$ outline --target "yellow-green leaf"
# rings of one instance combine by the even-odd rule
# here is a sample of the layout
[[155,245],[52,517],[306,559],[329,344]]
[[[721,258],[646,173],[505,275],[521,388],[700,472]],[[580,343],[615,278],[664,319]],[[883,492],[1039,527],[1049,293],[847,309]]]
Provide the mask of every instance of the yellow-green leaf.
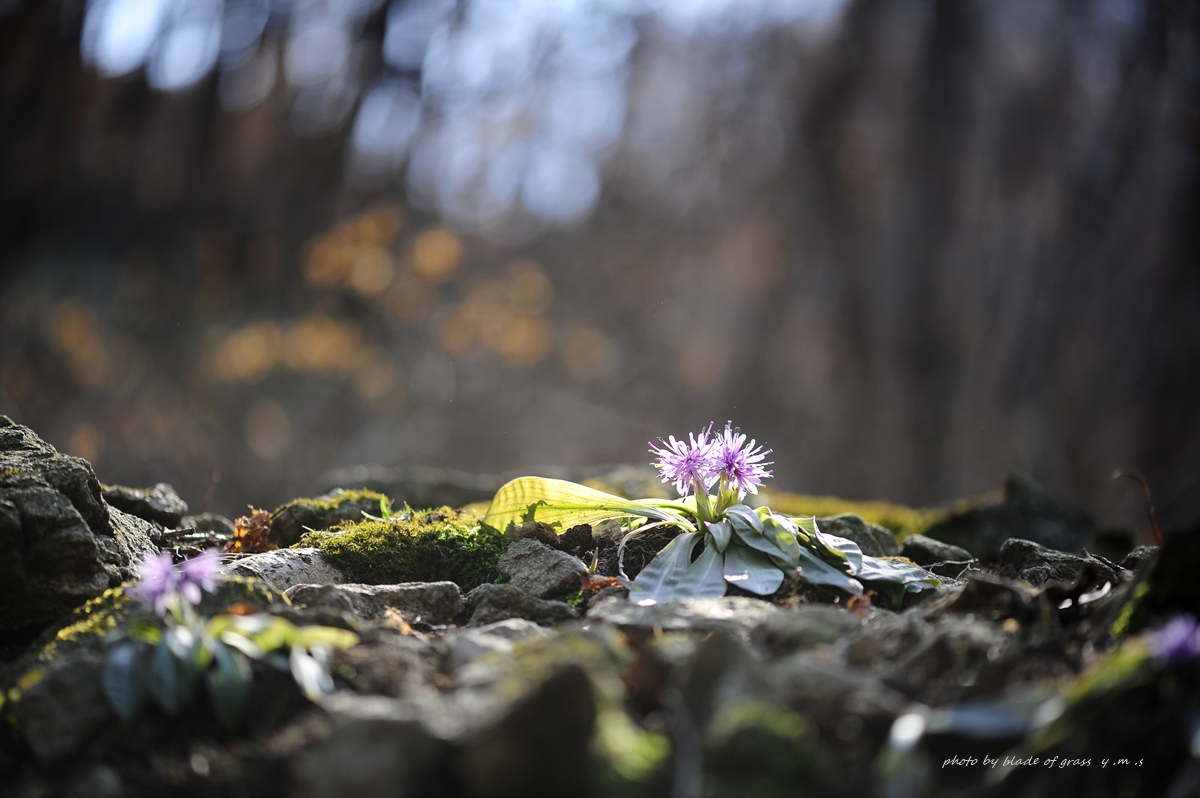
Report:
[[641,517],[674,522],[688,529],[695,529],[677,510],[620,497],[567,481],[537,477],[522,477],[509,482],[499,489],[483,521],[500,530],[506,529],[510,523],[516,525],[533,520],[555,527],[560,533],[573,526],[586,523],[594,524],[610,518],[629,517]]

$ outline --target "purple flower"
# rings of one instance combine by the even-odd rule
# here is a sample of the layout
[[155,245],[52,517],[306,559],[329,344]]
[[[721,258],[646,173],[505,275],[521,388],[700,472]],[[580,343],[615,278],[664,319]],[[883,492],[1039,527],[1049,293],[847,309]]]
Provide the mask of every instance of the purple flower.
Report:
[[746,492],[755,494],[763,479],[771,477],[773,473],[765,468],[770,462],[761,462],[773,450],[756,447],[756,441],[752,439],[747,443],[747,436],[731,426],[732,422],[727,422],[727,426],[716,443],[714,455],[718,472],[730,487],[735,487],[740,495]]
[[184,562],[180,568],[180,591],[184,598],[193,604],[198,604],[201,599],[201,591],[206,590],[210,592],[215,591],[220,571],[220,559],[214,549],[207,549],[197,556]]
[[709,437],[712,427],[711,421],[709,427],[697,436],[689,433],[689,441],[685,442],[669,436],[667,440],[659,439],[664,447],[660,448],[649,442],[650,452],[657,456],[657,462],[652,465],[659,470],[664,483],[672,483],[682,496],[686,496],[696,482],[706,490],[717,477],[717,465],[713,456],[716,441],[710,441]]
[[1160,629],[1150,635],[1148,642],[1152,656],[1160,666],[1195,663],[1200,662],[1200,630],[1194,617],[1190,615],[1178,615]]
[[172,597],[179,595],[190,604],[198,604],[202,597],[202,590],[214,591],[216,587],[220,564],[219,556],[212,550],[207,550],[196,557],[185,562],[178,569],[174,567],[171,554],[164,552],[149,556],[136,568],[139,580],[133,590],[137,596],[150,603],[156,613],[163,615],[170,609]]
[[152,605],[156,613],[163,614],[167,609],[170,597],[175,593],[177,585],[177,576],[173,566],[173,559],[169,553],[161,552],[144,559],[137,568],[139,581],[133,590],[137,595]]

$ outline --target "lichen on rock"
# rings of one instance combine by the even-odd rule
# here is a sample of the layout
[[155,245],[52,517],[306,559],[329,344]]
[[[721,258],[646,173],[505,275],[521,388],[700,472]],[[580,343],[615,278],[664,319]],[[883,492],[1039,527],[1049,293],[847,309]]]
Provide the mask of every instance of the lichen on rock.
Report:
[[508,541],[502,533],[480,522],[477,516],[443,506],[438,509],[422,511],[409,510],[385,520],[368,520],[336,526],[328,531],[309,532],[300,539],[300,545],[315,548],[345,574],[348,581],[366,584],[392,584],[423,581],[453,581],[466,591],[484,583],[494,582],[498,575],[496,564]]

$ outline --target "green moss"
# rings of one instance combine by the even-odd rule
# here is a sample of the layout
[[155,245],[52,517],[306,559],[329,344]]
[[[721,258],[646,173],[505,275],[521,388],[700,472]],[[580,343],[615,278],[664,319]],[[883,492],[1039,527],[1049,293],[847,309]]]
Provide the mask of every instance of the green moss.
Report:
[[346,490],[338,495],[330,495],[313,498],[299,498],[285,504],[273,511],[273,516],[290,507],[300,506],[322,512],[334,510],[349,502],[359,503],[364,501],[375,504],[378,509],[380,501],[386,497],[380,493],[365,489]]
[[371,584],[449,580],[468,590],[497,579],[496,561],[506,548],[507,540],[503,534],[479,522],[475,516],[443,506],[435,510],[413,511],[409,509],[385,521],[370,521],[339,525],[326,532],[311,532],[304,535],[298,545],[317,548],[345,573],[349,581]]
[[818,736],[812,724],[802,716],[785,708],[748,699],[723,707],[713,720],[706,736],[706,768],[712,795],[791,796],[797,794],[797,785],[805,782],[811,775]]
[[767,505],[777,512],[793,516],[808,516],[825,517],[847,513],[858,515],[867,521],[890,529],[900,541],[914,534],[919,534],[963,508],[957,507],[948,509],[935,507],[915,508],[879,501],[851,501],[829,496],[816,496],[773,491],[763,489],[759,495],[758,505]]

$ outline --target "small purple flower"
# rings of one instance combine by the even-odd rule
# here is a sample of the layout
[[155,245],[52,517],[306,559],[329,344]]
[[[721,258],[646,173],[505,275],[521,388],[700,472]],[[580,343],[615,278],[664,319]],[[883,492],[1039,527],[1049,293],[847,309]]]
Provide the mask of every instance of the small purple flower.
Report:
[[1160,666],[1200,663],[1200,628],[1192,615],[1177,615],[1163,627],[1149,636],[1149,645],[1152,656]]
[[714,454],[719,475],[724,478],[728,485],[737,489],[740,495],[748,492],[757,495],[757,489],[763,479],[771,477],[773,473],[764,467],[772,462],[761,462],[773,450],[756,447],[756,441],[752,439],[747,444],[747,436],[731,426],[733,422],[727,422],[727,426],[716,443]]
[[138,596],[152,605],[156,613],[163,614],[168,607],[170,597],[175,593],[177,585],[177,575],[174,569],[172,556],[164,551],[143,560],[136,569],[139,581],[133,590]]
[[649,451],[659,459],[652,465],[660,470],[663,483],[672,483],[682,496],[687,496],[694,484],[699,483],[706,491],[717,476],[717,467],[713,455],[715,441],[708,440],[712,427],[711,421],[709,427],[697,436],[689,433],[689,442],[678,440],[673,436],[669,436],[667,440],[659,439],[663,447],[656,447],[651,441]]
[[214,549],[207,549],[197,556],[184,562],[180,568],[180,591],[184,598],[194,605],[199,603],[202,596],[201,591],[205,590],[211,592],[215,591],[220,571],[220,559]]

